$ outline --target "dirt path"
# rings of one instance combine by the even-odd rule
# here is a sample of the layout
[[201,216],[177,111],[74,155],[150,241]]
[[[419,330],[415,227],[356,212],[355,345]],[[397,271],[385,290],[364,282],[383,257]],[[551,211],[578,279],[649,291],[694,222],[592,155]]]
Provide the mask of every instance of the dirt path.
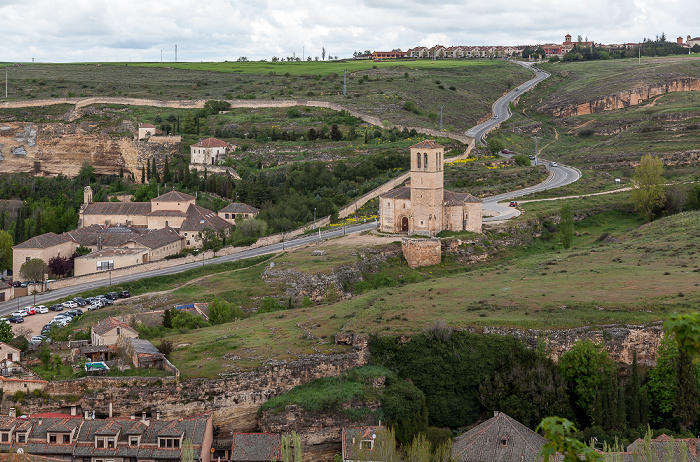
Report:
[[594,120],[590,120],[578,126],[571,129],[568,133],[570,134],[592,123],[596,121]]
[[657,100],[658,100],[665,95],[660,95],[655,98],[648,104],[643,107],[654,107],[656,104]]

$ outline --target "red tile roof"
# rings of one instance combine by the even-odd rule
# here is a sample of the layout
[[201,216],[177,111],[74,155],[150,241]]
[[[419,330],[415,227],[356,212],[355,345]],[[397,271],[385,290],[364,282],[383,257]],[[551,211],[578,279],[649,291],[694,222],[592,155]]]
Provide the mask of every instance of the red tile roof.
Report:
[[192,147],[215,148],[213,147],[226,147],[229,145],[226,142],[215,138],[207,138],[208,139],[198,141],[196,144],[192,145]]
[[403,187],[397,188],[380,195],[380,198],[385,198],[406,199],[410,199],[410,187]]
[[231,224],[218,216],[217,213],[202,207],[192,204],[191,204],[187,211],[187,217],[180,227],[180,231],[201,231],[208,228],[217,231],[231,227]]
[[250,214],[258,213],[260,210],[244,203],[233,203],[219,210],[219,213],[236,213],[234,214],[243,213],[252,213]]
[[119,327],[130,330],[134,333],[138,334],[133,328],[115,318],[110,316],[94,325],[91,331],[99,335],[102,335],[108,332],[114,328]]
[[140,128],[156,128],[156,126],[151,124],[145,123],[139,125]]
[[425,140],[421,142],[412,146],[410,146],[410,149],[416,148],[417,149],[430,149],[443,148],[445,147],[441,145],[432,140]]

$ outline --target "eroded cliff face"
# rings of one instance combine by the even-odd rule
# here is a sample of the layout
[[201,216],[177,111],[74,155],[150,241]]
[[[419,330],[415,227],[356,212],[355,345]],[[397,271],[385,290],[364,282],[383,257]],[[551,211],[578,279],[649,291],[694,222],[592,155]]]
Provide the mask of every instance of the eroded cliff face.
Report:
[[54,176],[60,173],[69,177],[76,176],[84,162],[90,163],[98,174],[118,174],[123,167],[125,174],[133,173],[136,180],[140,180],[141,166],[151,158],[161,159],[168,155],[179,153],[180,143],[151,143],[133,140],[130,133],[136,131],[131,122],[122,122],[118,131],[129,136],[119,136],[99,132],[98,128],[85,124],[80,124],[5,122],[0,124],[0,173],[19,173],[23,172],[45,176]]
[[546,105],[538,108],[543,112],[551,116],[558,117],[565,117],[582,115],[620,109],[640,104],[642,102],[656,96],[672,92],[692,91],[696,91],[700,90],[700,79],[688,77],[677,79],[667,82],[649,85],[619,92],[614,94],[598,98],[582,103],[573,103],[564,105],[554,106]]

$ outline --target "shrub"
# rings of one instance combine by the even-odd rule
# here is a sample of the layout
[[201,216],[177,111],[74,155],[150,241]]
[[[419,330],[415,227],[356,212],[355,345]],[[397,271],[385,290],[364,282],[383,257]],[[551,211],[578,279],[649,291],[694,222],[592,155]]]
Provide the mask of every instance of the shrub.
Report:
[[418,108],[414,102],[410,101],[406,101],[403,106],[404,110],[411,112],[417,115],[421,115],[422,113]]
[[519,154],[514,157],[514,161],[515,161],[517,165],[526,166],[530,166],[531,162],[528,156],[524,154]]

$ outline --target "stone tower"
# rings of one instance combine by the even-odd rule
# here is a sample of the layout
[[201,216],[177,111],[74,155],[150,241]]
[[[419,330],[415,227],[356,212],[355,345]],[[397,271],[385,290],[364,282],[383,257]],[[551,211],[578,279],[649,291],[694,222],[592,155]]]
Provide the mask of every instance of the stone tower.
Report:
[[90,186],[89,185],[84,187],[84,204],[88,204],[93,202],[93,192]]
[[443,164],[444,147],[431,140],[426,140],[410,147],[411,165],[411,181],[410,186],[412,215],[410,220],[411,228],[408,234],[414,234],[434,236],[443,229],[443,201],[444,197]]

